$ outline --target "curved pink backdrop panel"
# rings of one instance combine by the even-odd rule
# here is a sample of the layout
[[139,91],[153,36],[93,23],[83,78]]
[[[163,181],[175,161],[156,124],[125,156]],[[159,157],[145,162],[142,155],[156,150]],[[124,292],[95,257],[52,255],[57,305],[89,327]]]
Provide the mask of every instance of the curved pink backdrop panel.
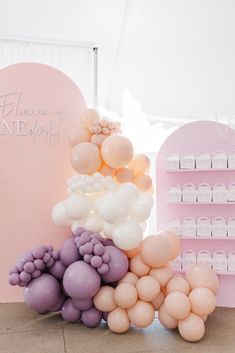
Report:
[[52,244],[57,248],[69,233],[69,229],[61,229],[53,224],[51,218],[51,211],[54,204],[65,197],[66,181],[73,171],[70,165],[70,156],[71,148],[68,143],[68,136],[70,131],[79,124],[80,113],[86,108],[84,99],[80,91],[71,79],[61,72],[46,65],[34,63],[21,63],[4,68],[0,72],[0,190],[0,239],[1,243],[0,252],[0,302],[18,301],[23,299],[22,289],[8,285],[8,271],[10,266],[14,265],[19,256],[27,250],[42,244]]

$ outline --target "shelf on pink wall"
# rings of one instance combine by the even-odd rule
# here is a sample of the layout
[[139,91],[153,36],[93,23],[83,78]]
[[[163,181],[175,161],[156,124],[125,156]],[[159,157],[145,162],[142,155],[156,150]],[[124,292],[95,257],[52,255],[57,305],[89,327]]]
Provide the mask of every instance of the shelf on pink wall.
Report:
[[235,237],[217,237],[213,236],[203,237],[191,237],[183,236],[179,236],[180,239],[187,240],[216,240],[214,241],[219,240],[223,240],[228,241],[232,240],[235,241]]
[[170,170],[166,170],[167,173],[176,173],[199,172],[229,172],[235,171],[235,169],[229,168],[219,169],[215,169],[209,168],[211,169],[184,169]]
[[235,205],[235,204],[234,200],[232,203],[232,201],[230,202],[223,202],[225,203],[221,202],[222,203],[218,202],[212,202],[208,203],[196,202],[168,202],[168,204],[175,205]]
[[[235,276],[235,271],[215,271],[216,274],[219,275],[234,276]],[[174,272],[179,273],[186,273],[187,270],[181,269],[182,270],[177,270],[173,269]]]

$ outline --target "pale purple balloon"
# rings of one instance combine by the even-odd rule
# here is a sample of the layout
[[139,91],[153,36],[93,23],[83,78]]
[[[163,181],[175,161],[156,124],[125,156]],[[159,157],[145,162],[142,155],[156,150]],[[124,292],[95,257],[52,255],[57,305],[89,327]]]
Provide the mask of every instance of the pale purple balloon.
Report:
[[74,236],[80,236],[85,230],[85,228],[81,227],[77,227],[73,232]]
[[65,271],[67,267],[59,260],[55,261],[54,265],[49,269],[49,273],[50,273],[55,277],[59,279],[62,279]]
[[91,260],[93,256],[92,254],[85,254],[84,257],[84,261],[89,264],[91,263]]
[[82,312],[82,322],[88,327],[93,328],[97,327],[100,323],[102,319],[102,312],[97,309],[94,307],[91,308],[91,309]]
[[47,262],[46,266],[47,268],[51,268],[54,264],[54,262],[55,262],[53,258],[51,257],[49,261]]
[[26,304],[31,308],[39,312],[44,312],[56,305],[59,299],[61,292],[60,285],[57,279],[55,279],[52,275],[44,273],[39,277],[30,281],[30,282],[25,289],[24,296]]
[[80,260],[81,258],[81,257],[75,244],[73,238],[69,238],[64,241],[61,247],[60,254],[60,259],[66,267],[67,266],[68,266],[74,262]]
[[81,316],[81,311],[75,308],[72,303],[72,299],[68,298],[64,303],[62,307],[61,314],[63,319],[69,322],[74,322],[80,320]]
[[34,259],[34,264],[36,269],[39,270],[44,270],[45,269],[45,265],[43,261],[41,260],[43,259],[36,259],[35,261]]
[[32,262],[27,262],[24,266],[24,271],[30,274],[34,272],[35,270],[35,264]]
[[17,273],[11,273],[9,276],[9,284],[13,285],[14,286],[19,284],[20,282],[20,275]]
[[104,263],[109,263],[111,261],[111,257],[109,253],[110,252],[106,252],[102,255],[102,259]]
[[100,256],[102,256],[104,254],[105,250],[103,245],[99,243],[100,244],[96,244],[94,247],[94,254]]
[[48,253],[45,253],[45,254],[42,259],[44,263],[48,263],[50,261],[51,257],[52,256]]
[[102,315],[102,319],[107,322],[108,318],[108,316],[109,312],[103,312]]
[[14,266],[10,269],[9,274],[18,273],[18,268],[15,266]]
[[21,282],[29,282],[31,279],[31,275],[28,273],[24,271],[23,270],[20,274],[20,278]]
[[22,272],[24,267],[24,262],[20,261],[18,261],[16,265],[17,268],[19,272]]
[[32,251],[27,251],[27,252],[23,254],[19,260],[21,262],[25,262],[23,263],[29,262],[33,262],[34,260],[34,258],[32,254]]
[[33,250],[32,255],[33,253],[34,258],[39,259],[43,258],[43,257],[45,253],[45,249],[42,245],[41,247],[39,247]]
[[82,300],[78,299],[72,299],[73,306],[77,309],[82,311],[87,310],[93,307],[93,300],[91,299]]
[[98,273],[89,265],[83,261],[77,261],[70,265],[66,270],[64,274],[63,281],[63,285],[66,292],[71,298],[76,299],[83,299],[81,300],[92,298],[96,294],[100,287],[101,279]]
[[109,266],[109,270],[106,274],[102,275],[102,277],[103,281],[108,282],[106,283],[119,281],[120,279],[124,277],[128,270],[129,265],[127,256],[123,254],[123,252],[116,247],[114,246],[106,246],[105,248],[105,252],[109,253],[111,260],[108,265]]
[[96,255],[92,257],[91,261],[91,265],[96,268],[100,267],[102,264],[102,258],[99,256]]
[[39,277],[41,275],[41,271],[39,270],[35,270],[32,274],[32,278],[34,278],[34,279]]
[[61,294],[57,302],[54,306],[49,309],[50,312],[56,312],[61,311],[63,305],[66,299],[66,296],[65,295],[61,293]]
[[85,244],[91,240],[91,237],[89,232],[86,231],[82,233],[79,239],[79,241],[81,245]]
[[58,250],[53,250],[52,252],[52,256],[54,260],[58,260],[60,256],[60,251]]
[[106,264],[104,263],[97,269],[99,274],[102,275],[106,274],[109,270],[109,266]]

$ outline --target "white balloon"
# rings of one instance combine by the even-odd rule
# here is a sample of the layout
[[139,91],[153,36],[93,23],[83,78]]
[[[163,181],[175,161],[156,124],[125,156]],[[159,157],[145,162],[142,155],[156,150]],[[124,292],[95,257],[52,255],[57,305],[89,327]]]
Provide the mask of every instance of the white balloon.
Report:
[[103,221],[103,232],[106,237],[110,239],[112,239],[112,235],[115,228],[115,225],[107,223],[108,222]]
[[132,183],[123,183],[119,188],[118,192],[118,196],[125,202],[129,203],[135,202],[139,194],[139,191],[137,187]]
[[57,225],[63,226],[67,226],[72,224],[74,220],[69,216],[66,206],[66,201],[63,201],[59,202],[53,207],[52,212],[52,218],[53,222]]
[[149,206],[149,208],[152,208],[154,204],[154,199],[152,195],[148,192],[140,192],[137,200],[143,202]]
[[112,238],[115,245],[118,247],[123,250],[132,250],[136,248],[141,242],[143,238],[143,232],[139,224],[136,222],[132,220],[128,220],[116,226],[113,232]]
[[95,214],[90,214],[87,218],[84,223],[84,228],[87,230],[97,233],[101,232],[103,224],[101,218]]
[[71,227],[72,232],[75,234],[76,229],[80,227],[84,227],[84,221],[82,220],[78,221],[73,222],[73,223]]
[[129,211],[127,203],[118,197],[117,193],[113,192],[107,192],[102,198],[99,202],[98,209],[99,207],[99,213],[102,218],[107,222],[112,224],[119,223],[123,221],[127,218],[128,212]]
[[69,216],[74,219],[79,220],[87,217],[91,210],[91,202],[89,198],[85,195],[79,194],[81,195],[71,195],[66,201],[66,206]]
[[150,209],[146,203],[142,202],[137,200],[137,201],[131,204],[129,214],[130,218],[139,223],[140,222],[142,222],[148,219],[150,215]]

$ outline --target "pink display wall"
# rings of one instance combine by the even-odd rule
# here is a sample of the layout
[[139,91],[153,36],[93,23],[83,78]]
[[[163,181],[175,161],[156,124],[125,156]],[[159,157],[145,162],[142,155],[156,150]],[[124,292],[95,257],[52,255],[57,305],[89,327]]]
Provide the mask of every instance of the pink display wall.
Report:
[[[209,218],[210,221],[215,217],[223,217],[227,220],[231,217],[235,217],[235,202],[226,202],[218,203],[210,202],[206,204],[198,202],[192,202],[170,203],[167,197],[168,191],[173,184],[178,184],[182,186],[187,183],[192,183],[195,185],[205,182],[212,186],[218,183],[222,183],[228,186],[231,182],[235,182],[235,169],[231,168],[222,169],[196,170],[183,170],[167,171],[165,165],[166,158],[170,155],[178,155],[209,153],[212,155],[215,151],[222,150],[228,154],[235,150],[235,131],[229,127],[216,122],[201,121],[188,124],[181,127],[169,136],[162,146],[157,156],[156,173],[157,225],[159,230],[167,228],[169,222],[173,219],[180,219],[181,221],[187,217],[192,217],[196,219],[201,216]],[[223,250],[227,256],[230,252],[235,250],[235,237],[221,236],[197,237],[199,236],[189,237],[181,235],[182,252],[187,249],[194,250],[196,254],[202,249],[209,250],[211,254],[216,250]],[[235,307],[235,271],[223,270],[225,271],[217,271],[220,282],[220,287],[217,298],[219,306]],[[179,272],[185,272],[182,268]]]
[[0,71],[0,223],[0,302],[10,302],[23,300],[23,289],[13,287],[8,284],[8,272],[10,267],[14,265],[19,256],[27,250],[42,244],[51,244],[57,247],[68,235],[68,231],[54,225],[51,219],[51,210],[54,204],[65,196],[66,180],[73,173],[69,158],[71,149],[68,142],[68,134],[79,122],[80,113],[85,109],[85,103],[81,92],[71,79],[57,70],[45,65],[33,63],[23,63],[10,66]]

